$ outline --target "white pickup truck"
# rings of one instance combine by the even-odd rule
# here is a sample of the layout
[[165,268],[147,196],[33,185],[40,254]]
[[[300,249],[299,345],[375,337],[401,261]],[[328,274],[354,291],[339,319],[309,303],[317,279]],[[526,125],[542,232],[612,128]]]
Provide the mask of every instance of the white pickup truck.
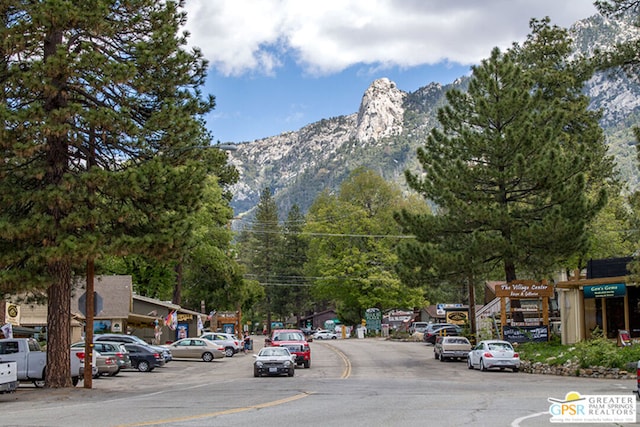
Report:
[[[13,362],[17,362],[17,381],[31,381],[37,387],[43,387],[44,385],[47,353],[41,349],[40,345],[35,339],[29,338],[14,338],[10,339],[0,339],[0,363]],[[71,358],[71,372],[72,382],[74,386],[78,383],[83,373],[84,365],[79,357],[72,350]]]
[[17,377],[17,362],[2,362],[0,365],[0,394],[9,393],[15,392],[17,388],[19,383]]

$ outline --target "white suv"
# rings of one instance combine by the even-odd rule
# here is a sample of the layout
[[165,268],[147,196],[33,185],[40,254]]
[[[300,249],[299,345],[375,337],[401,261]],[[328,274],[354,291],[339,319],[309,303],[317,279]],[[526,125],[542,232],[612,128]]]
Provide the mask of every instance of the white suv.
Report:
[[215,342],[216,344],[221,345],[225,347],[225,353],[226,357],[231,357],[242,349],[242,345],[240,341],[234,334],[215,332],[209,332],[203,334],[198,338],[200,338]]

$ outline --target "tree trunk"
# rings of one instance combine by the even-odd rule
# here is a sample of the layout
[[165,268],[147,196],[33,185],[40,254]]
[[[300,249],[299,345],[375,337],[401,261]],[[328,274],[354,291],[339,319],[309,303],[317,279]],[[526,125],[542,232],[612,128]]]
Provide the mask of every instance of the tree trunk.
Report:
[[[506,260],[505,263],[505,271],[506,279],[507,283],[510,283],[518,278],[516,276],[515,264],[511,261]],[[512,320],[516,322],[524,322],[524,313],[517,311],[519,312],[513,312]],[[509,301],[512,308],[521,308],[520,299],[510,299]]]
[[[47,387],[54,388],[71,387],[70,358],[70,325],[71,271],[70,262],[61,254],[51,256],[48,269],[52,282],[48,289],[47,340],[47,362],[45,383]],[[49,90],[45,92],[44,109],[47,114],[48,126],[52,130],[47,137],[47,161],[46,182],[50,185],[57,186],[61,185],[65,173],[68,169],[68,136],[60,118],[56,118],[55,112],[66,108],[68,104],[68,96],[63,68],[59,68],[52,73]],[[62,44],[63,30],[54,26],[49,28],[44,40],[44,61],[48,62],[51,58],[56,56],[58,46]],[[61,223],[67,214],[62,204],[52,204],[48,213],[54,220],[56,229],[52,231],[48,244],[53,247],[53,251],[61,249],[55,247],[59,242],[59,234],[62,230]]]
[[64,261],[53,262],[49,267],[49,271],[54,280],[47,290],[48,297],[47,330],[47,360],[45,381],[46,387],[55,388],[72,387],[70,367],[70,330],[71,270],[69,264]]
[[172,299],[172,303],[177,305],[181,305],[181,291],[183,276],[183,264],[181,258],[175,267],[176,277],[176,282],[174,288]]

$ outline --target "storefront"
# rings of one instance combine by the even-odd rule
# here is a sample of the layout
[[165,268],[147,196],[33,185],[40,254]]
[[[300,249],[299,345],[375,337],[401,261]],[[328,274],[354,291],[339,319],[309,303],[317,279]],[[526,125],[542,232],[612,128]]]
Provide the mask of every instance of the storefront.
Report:
[[628,330],[633,338],[640,338],[640,288],[626,283],[626,276],[607,278],[587,279],[561,282],[556,285],[559,295],[559,301],[562,323],[562,331],[563,343],[569,344],[591,338],[593,332],[597,329],[603,332],[606,337],[613,339],[617,337],[619,330]]

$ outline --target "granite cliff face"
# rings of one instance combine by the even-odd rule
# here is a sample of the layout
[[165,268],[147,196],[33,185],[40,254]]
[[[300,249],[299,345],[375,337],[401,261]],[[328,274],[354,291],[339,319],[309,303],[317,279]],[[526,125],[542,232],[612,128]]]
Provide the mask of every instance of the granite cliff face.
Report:
[[[352,170],[360,166],[372,169],[388,180],[404,185],[404,170],[418,170],[416,150],[432,127],[438,126],[436,115],[438,108],[445,104],[445,92],[454,87],[465,90],[468,77],[462,77],[448,85],[431,83],[411,93],[403,91],[387,78],[375,79],[364,93],[357,113],[324,119],[295,131],[238,144],[238,150],[230,153],[230,159],[240,172],[240,182],[233,188],[234,198],[232,202],[236,214],[250,212],[258,202],[261,190],[268,186],[274,195],[283,219],[291,205],[296,204],[305,212],[319,193],[325,189],[336,190]],[[635,143],[629,131],[630,126],[636,123],[640,112],[640,88],[637,82],[630,79],[622,73],[603,73],[595,76],[584,90],[591,99],[591,108],[603,110],[601,124],[607,136],[611,154],[615,157],[622,175],[633,189],[638,186],[638,171],[635,159]],[[575,24],[571,29],[577,54],[590,54],[596,49],[609,49],[613,43],[640,36],[637,28],[629,24],[608,21],[598,15]]]
[[355,132],[353,136],[355,140],[361,143],[378,140],[385,137],[400,135],[403,129],[404,113],[405,110],[403,106],[405,100],[408,94],[398,89],[395,83],[386,78],[382,78],[373,82],[365,92],[358,112]]

